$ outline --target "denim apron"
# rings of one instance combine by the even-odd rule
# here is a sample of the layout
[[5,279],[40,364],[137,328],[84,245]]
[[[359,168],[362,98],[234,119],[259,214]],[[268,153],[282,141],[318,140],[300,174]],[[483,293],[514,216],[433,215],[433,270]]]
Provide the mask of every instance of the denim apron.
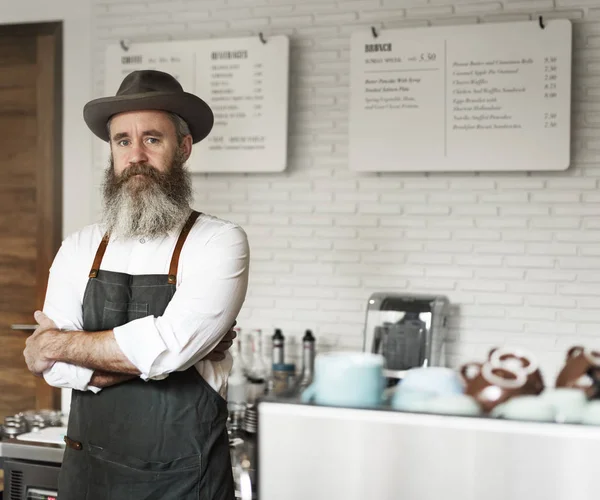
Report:
[[[137,378],[106,388],[96,394],[89,391],[73,391],[64,456],[59,478],[59,499],[67,500],[234,500],[234,491],[226,422],[228,414],[226,401],[201,377],[194,365],[187,370],[170,373],[166,379],[145,381]],[[108,330],[148,315],[161,316],[175,293],[178,259],[185,240],[199,213],[193,211],[180,233],[173,255],[168,275],[136,275],[100,270],[100,264],[109,239],[106,234],[97,251],[83,300],[83,329],[90,332]]]

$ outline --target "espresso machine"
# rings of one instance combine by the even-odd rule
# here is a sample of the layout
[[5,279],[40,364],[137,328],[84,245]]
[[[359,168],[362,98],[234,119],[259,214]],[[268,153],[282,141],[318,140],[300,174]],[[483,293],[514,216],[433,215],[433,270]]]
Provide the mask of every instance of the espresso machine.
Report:
[[406,370],[417,367],[445,366],[445,351],[444,347],[447,335],[447,325],[450,312],[450,303],[447,297],[440,295],[426,295],[377,292],[370,296],[367,307],[364,334],[363,351],[381,354],[385,360],[384,371],[388,387],[394,385],[402,379]]

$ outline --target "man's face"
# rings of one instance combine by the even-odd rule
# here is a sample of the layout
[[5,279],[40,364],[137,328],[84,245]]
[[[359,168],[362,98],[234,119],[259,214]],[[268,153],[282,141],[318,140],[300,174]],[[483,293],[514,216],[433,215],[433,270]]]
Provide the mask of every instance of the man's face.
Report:
[[133,165],[144,164],[151,166],[160,172],[166,172],[170,168],[172,160],[180,147],[185,161],[189,156],[191,149],[191,136],[185,137],[182,144],[178,144],[175,126],[167,114],[161,111],[147,110],[122,113],[113,117],[110,126],[110,143],[116,177],[120,176],[125,170]]
[[183,166],[191,150],[192,138],[188,135],[178,144],[175,126],[166,113],[155,111],[142,111],[116,115],[111,121],[110,130],[111,158],[106,172],[103,186],[104,198],[104,219],[108,230],[117,237],[152,237],[166,234],[180,223],[188,215],[192,191],[190,174]]

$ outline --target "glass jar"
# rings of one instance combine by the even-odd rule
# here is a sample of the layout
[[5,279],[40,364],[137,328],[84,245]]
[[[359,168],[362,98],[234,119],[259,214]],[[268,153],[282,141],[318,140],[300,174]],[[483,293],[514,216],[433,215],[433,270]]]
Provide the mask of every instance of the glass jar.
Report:
[[273,382],[272,389],[272,393],[276,395],[281,395],[293,387],[295,380],[295,370],[296,372],[295,364],[291,363],[278,363],[272,365],[272,378]]

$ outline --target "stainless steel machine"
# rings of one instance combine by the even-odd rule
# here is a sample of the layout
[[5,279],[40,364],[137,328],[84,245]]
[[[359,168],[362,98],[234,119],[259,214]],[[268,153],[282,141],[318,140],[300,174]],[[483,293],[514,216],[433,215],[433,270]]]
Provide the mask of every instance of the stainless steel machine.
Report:
[[367,307],[364,334],[364,351],[382,354],[385,359],[385,374],[391,386],[403,377],[406,370],[417,367],[440,366],[445,365],[444,346],[447,335],[447,324],[450,311],[450,303],[447,297],[440,295],[423,295],[377,292],[370,296]]
[[58,488],[58,475],[64,451],[64,446],[48,443],[27,442],[16,439],[3,439],[0,443],[0,468],[4,468],[4,479],[5,485],[4,500],[56,500]]
[[6,416],[0,428],[0,468],[4,470],[4,500],[56,500],[58,487],[58,476],[64,451],[63,437],[67,427],[62,426],[62,414],[54,410],[31,410],[12,416]]

